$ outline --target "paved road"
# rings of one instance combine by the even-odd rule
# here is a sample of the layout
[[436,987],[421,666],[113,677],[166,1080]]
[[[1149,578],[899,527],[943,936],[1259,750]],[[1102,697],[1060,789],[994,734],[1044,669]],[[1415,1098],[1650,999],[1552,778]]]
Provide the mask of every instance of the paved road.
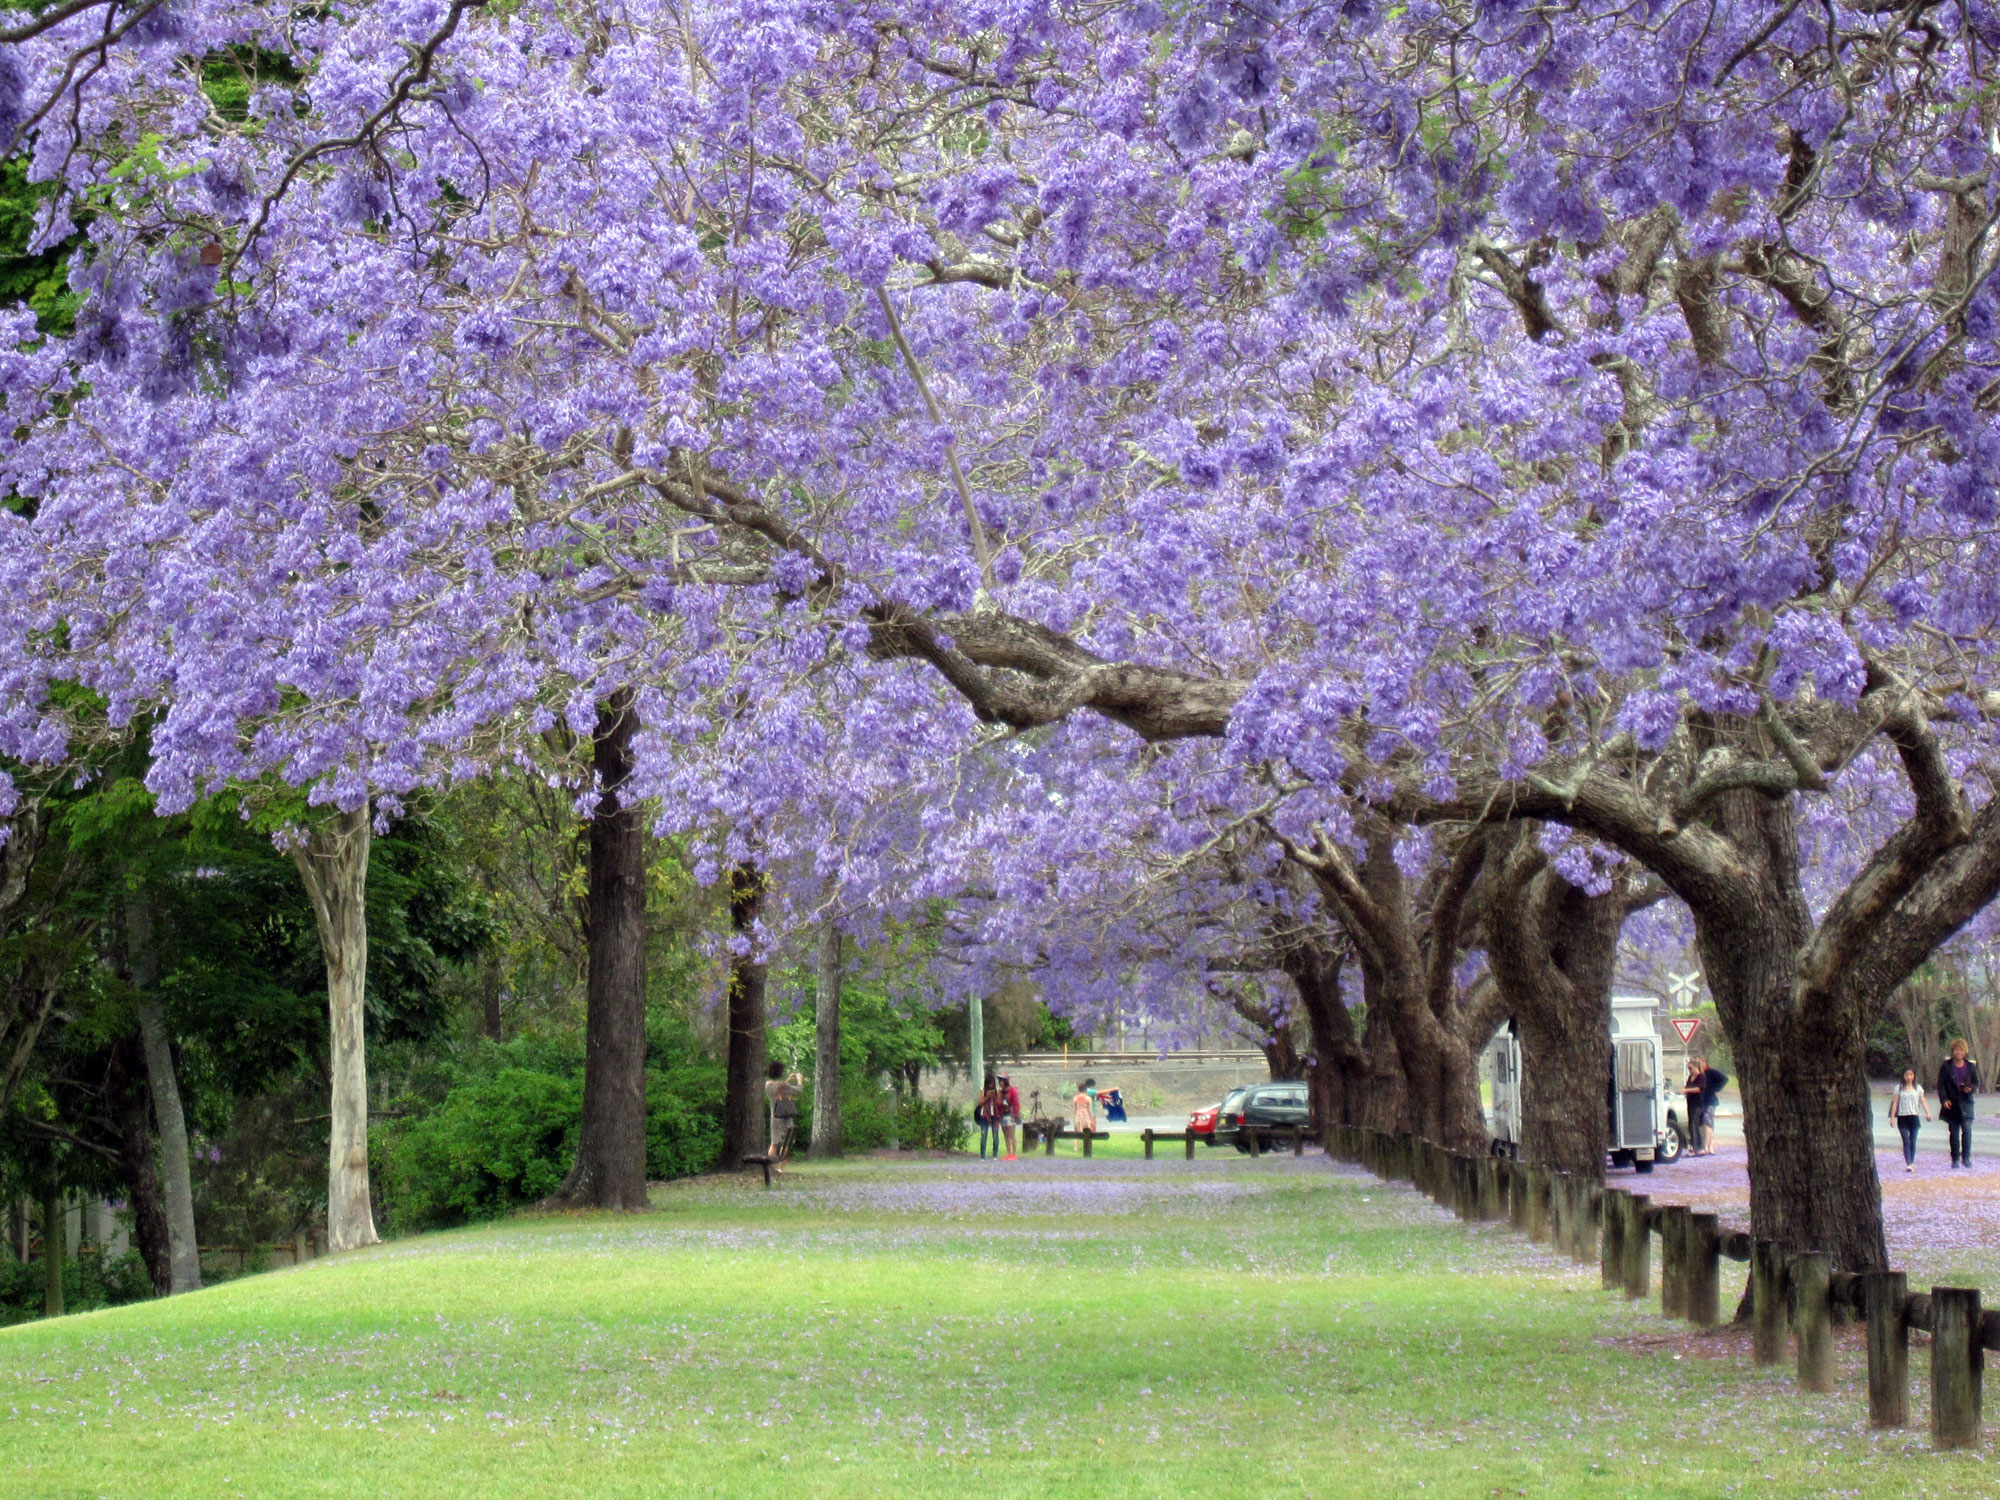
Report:
[[[1901,1150],[1900,1133],[1887,1116],[1887,1104],[1891,1085],[1886,1081],[1871,1083],[1871,1114],[1874,1142],[1878,1150]],[[1982,1094],[1978,1101],[1978,1115],[1975,1120],[1975,1154],[2000,1152],[2000,1098]],[[1718,1107],[1716,1131],[1717,1145],[1740,1145],[1743,1141],[1741,1101],[1733,1085],[1726,1091]],[[1947,1137],[1943,1125],[1933,1120],[1921,1129],[1918,1148],[1920,1156],[1948,1156]]]
[[[1743,1140],[1741,1099],[1733,1085],[1726,1089],[1718,1108],[1716,1134],[1718,1147],[1741,1146]],[[1871,1085],[1871,1106],[1876,1148],[1900,1152],[1900,1134],[1885,1113],[1890,1085],[1884,1080]],[[1975,1126],[1975,1154],[2000,1155],[2000,1099],[1989,1095],[1980,1097],[1981,1120]],[[1112,1125],[1109,1129],[1136,1133],[1149,1127],[1157,1131],[1179,1131],[1186,1128],[1186,1114],[1139,1115],[1134,1112],[1123,1126]],[[1947,1156],[1946,1134],[1941,1124],[1934,1122],[1926,1124],[1919,1137],[1920,1157]]]

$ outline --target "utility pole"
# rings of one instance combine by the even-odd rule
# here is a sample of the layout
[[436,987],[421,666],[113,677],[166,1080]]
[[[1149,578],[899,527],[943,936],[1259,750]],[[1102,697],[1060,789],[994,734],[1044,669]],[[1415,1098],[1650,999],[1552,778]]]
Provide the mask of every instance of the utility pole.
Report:
[[969,1005],[969,1058],[971,1079],[975,1098],[982,1087],[986,1070],[985,1057],[985,1034],[983,1008],[983,996],[974,996]]

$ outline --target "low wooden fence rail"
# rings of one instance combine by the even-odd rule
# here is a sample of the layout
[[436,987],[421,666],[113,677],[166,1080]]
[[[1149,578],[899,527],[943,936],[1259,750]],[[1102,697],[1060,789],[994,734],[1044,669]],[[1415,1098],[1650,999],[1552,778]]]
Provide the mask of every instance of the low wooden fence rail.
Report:
[[[1305,1143],[1311,1134],[1306,1128],[1294,1126],[1280,1127],[1248,1126],[1223,1131],[1221,1138],[1234,1143],[1247,1143],[1249,1155],[1260,1156],[1266,1151],[1266,1142],[1290,1140],[1294,1156],[1302,1155]],[[1153,1160],[1156,1142],[1184,1142],[1186,1159],[1193,1160],[1196,1146],[1205,1137],[1193,1132],[1161,1132],[1149,1128],[1142,1131],[1145,1159]]]
[[1066,1128],[1024,1127],[1023,1150],[1030,1152],[1038,1140],[1044,1145],[1044,1155],[1053,1156],[1057,1142],[1061,1140],[1080,1140],[1083,1144],[1083,1155],[1087,1157],[1093,1156],[1093,1142],[1110,1139],[1110,1133],[1105,1131],[1079,1132]]
[[1603,1285],[1638,1300],[1651,1293],[1653,1239],[1659,1238],[1662,1313],[1707,1328],[1721,1323],[1720,1261],[1748,1263],[1753,1359],[1760,1366],[1780,1363],[1791,1333],[1798,1385],[1822,1393],[1834,1387],[1833,1327],[1851,1317],[1865,1321],[1870,1426],[1889,1429],[1911,1423],[1909,1352],[1912,1329],[1930,1334],[1930,1431],[1934,1447],[1973,1448],[1981,1445],[1983,1351],[2000,1349],[2000,1311],[1982,1310],[1980,1290],[1945,1286],[1913,1294],[1902,1271],[1842,1272],[1822,1250],[1800,1249],[1720,1225],[1718,1216],[1499,1156],[1454,1153],[1428,1140],[1344,1125],[1327,1131],[1327,1153],[1389,1180],[1407,1181],[1466,1221],[1504,1221],[1582,1263],[1597,1262]]

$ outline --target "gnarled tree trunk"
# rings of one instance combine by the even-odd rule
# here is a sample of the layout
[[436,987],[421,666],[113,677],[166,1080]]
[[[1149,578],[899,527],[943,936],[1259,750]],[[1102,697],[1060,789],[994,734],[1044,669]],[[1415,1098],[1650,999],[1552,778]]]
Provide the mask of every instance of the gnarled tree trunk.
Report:
[[1733,792],[1718,803],[1718,825],[1738,851],[1743,875],[1692,908],[1703,965],[1737,1066],[1749,1160],[1752,1217],[1757,1234],[1802,1249],[1827,1249],[1843,1269],[1881,1268],[1887,1261],[1865,1069],[1866,1010],[1857,994],[1813,992],[1801,982],[1801,959],[1814,935],[1814,923],[1802,890],[1797,854],[1796,807],[1792,801]]
[[330,1111],[327,1226],[330,1247],[337,1252],[379,1242],[373,1217],[368,1164],[368,1104],[365,1047],[365,987],[367,963],[366,882],[372,832],[369,810],[365,805],[316,824],[293,854],[315,911],[327,977],[330,1021]]
[[1489,882],[1484,918],[1489,962],[1503,1013],[1515,1017],[1523,1056],[1521,1156],[1525,1161],[1601,1181],[1609,1142],[1605,1093],[1610,1065],[1609,1014],[1617,948],[1630,901],[1623,883],[1596,897],[1571,885],[1547,865],[1529,827],[1509,833],[1514,847]]
[[1408,887],[1394,856],[1395,829],[1381,825],[1370,831],[1360,871],[1354,872],[1336,858],[1315,873],[1362,958],[1369,1033],[1380,1023],[1392,1039],[1402,1090],[1399,1125],[1383,1124],[1389,1112],[1370,1103],[1369,1123],[1377,1128],[1403,1128],[1455,1150],[1484,1151],[1486,1139],[1479,1099],[1475,1056],[1457,1027],[1459,999],[1454,971],[1462,948],[1462,910],[1483,858],[1483,832],[1470,833],[1435,879],[1421,933]]
[[764,898],[765,879],[761,871],[747,863],[733,867],[729,876],[730,910],[734,941],[727,990],[728,1049],[721,1170],[741,1171],[746,1157],[761,1154],[766,1144],[765,1094],[762,1087],[766,1060],[766,966],[758,949],[755,929]]
[[136,1036],[127,1036],[113,1045],[108,1089],[118,1141],[118,1170],[133,1212],[133,1237],[157,1296],[173,1292],[171,1255],[165,1211],[162,1205],[154,1154],[149,1093],[142,1045]]
[[1344,956],[1337,944],[1312,937],[1302,937],[1286,945],[1280,952],[1281,966],[1297,992],[1311,1040],[1311,1055],[1307,1068],[1313,1121],[1319,1128],[1360,1123],[1367,1063],[1340,990]]
[[645,833],[638,798],[631,793],[632,741],[638,725],[630,690],[620,689],[600,707],[593,747],[593,763],[599,796],[588,831],[586,1064],[583,1107],[575,1161],[550,1201],[554,1205],[630,1211],[647,1210],[645,1065],[646,1053],[646,888]]
[[1233,1012],[1251,1027],[1254,1041],[1265,1056],[1269,1078],[1274,1081],[1289,1081],[1305,1078],[1305,1068],[1293,1034],[1291,1018],[1280,1014],[1276,1008],[1246,993],[1244,986],[1251,982],[1239,978],[1229,983],[1228,999]]

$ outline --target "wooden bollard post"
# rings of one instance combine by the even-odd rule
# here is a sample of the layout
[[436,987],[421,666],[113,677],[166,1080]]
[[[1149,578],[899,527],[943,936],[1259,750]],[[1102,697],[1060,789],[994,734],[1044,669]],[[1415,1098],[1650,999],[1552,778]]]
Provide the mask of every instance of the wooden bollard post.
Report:
[[1689,1213],[1684,1231],[1686,1260],[1685,1282],[1686,1316],[1699,1327],[1714,1328],[1720,1323],[1720,1268],[1721,1252],[1719,1217],[1712,1213]]
[[1976,1289],[1933,1287],[1931,1293],[1932,1329],[1931,1379],[1932,1392],[1931,1433],[1935,1447],[1946,1449],[1977,1447],[1981,1441],[1983,1353],[1981,1334],[1980,1292]]
[[1785,1348],[1789,1298],[1787,1285],[1788,1255],[1786,1247],[1780,1242],[1757,1238],[1753,1243],[1751,1261],[1751,1285],[1753,1348],[1753,1363],[1763,1366],[1775,1365],[1782,1359]]
[[1628,1193],[1622,1189],[1610,1189],[1604,1193],[1601,1205],[1601,1224],[1599,1242],[1600,1277],[1602,1286],[1607,1289],[1619,1287],[1622,1283],[1623,1231]]
[[1150,1127],[1142,1130],[1143,1151],[1144,1159],[1149,1161],[1154,1158],[1154,1132]]
[[1094,1132],[1086,1131],[1082,1134],[1082,1148],[1084,1157],[1089,1158],[1093,1156]]
[[1249,1155],[1253,1158],[1260,1158],[1263,1153],[1261,1136],[1258,1130],[1246,1126],[1242,1128],[1242,1133],[1247,1136],[1249,1147]]
[[1501,1161],[1490,1154],[1478,1159],[1478,1187],[1480,1198],[1480,1218],[1488,1221],[1504,1219],[1507,1213],[1502,1182]]
[[1565,1187],[1569,1198],[1569,1230],[1565,1246],[1572,1261],[1582,1263],[1594,1258],[1596,1251],[1591,1213],[1591,1183],[1580,1175],[1569,1174]]
[[1293,1136],[1293,1156],[1302,1158],[1306,1132],[1301,1128],[1295,1128]]
[[1831,1297],[1832,1257],[1827,1252],[1814,1251],[1798,1254],[1791,1263],[1790,1278],[1792,1286],[1797,1382],[1804,1389],[1817,1392],[1831,1392],[1834,1382]]
[[1188,1132],[1184,1138],[1185,1160],[1193,1161],[1195,1155],[1196,1138],[1192,1132]]
[[1465,1178],[1470,1210],[1469,1218],[1476,1222],[1483,1222],[1491,1218],[1492,1200],[1485,1183],[1486,1164],[1491,1157],[1467,1153],[1465,1157]]
[[1508,1196],[1509,1221],[1512,1227],[1525,1233],[1528,1210],[1526,1167],[1517,1159],[1510,1159],[1504,1164]]
[[1661,1210],[1660,1228],[1661,1248],[1661,1309],[1663,1316],[1671,1318],[1688,1317],[1686,1263],[1688,1208],[1684,1205],[1664,1205]]
[[1057,1137],[1057,1131],[1051,1130],[1046,1132],[1044,1138],[1045,1156],[1052,1157],[1055,1153]]
[[1869,1425],[1879,1428],[1907,1426],[1909,1421],[1908,1326],[1905,1316],[1907,1276],[1890,1270],[1863,1273],[1864,1305],[1867,1326]]
[[1627,1219],[1624,1235],[1623,1289],[1628,1300],[1639,1300],[1649,1295],[1651,1288],[1651,1227],[1649,1219],[1650,1199],[1648,1195],[1628,1194],[1626,1202]]
[[1531,1242],[1541,1243],[1547,1240],[1549,1232],[1549,1170],[1539,1165],[1528,1165],[1521,1169],[1526,1203],[1524,1230]]
[[1569,1196],[1570,1175],[1559,1170],[1551,1170],[1547,1176],[1549,1242],[1558,1253],[1567,1253],[1572,1226],[1572,1207]]
[[1483,1220],[1485,1203],[1480,1188],[1481,1158],[1465,1153],[1457,1153],[1456,1158],[1460,1175],[1460,1189],[1462,1204],[1461,1216],[1468,1222],[1477,1222]]
[[1578,1231],[1573,1257],[1579,1264],[1589,1264],[1598,1259],[1600,1254],[1599,1236],[1605,1195],[1601,1186],[1588,1180],[1579,1180],[1577,1188],[1578,1200]]

